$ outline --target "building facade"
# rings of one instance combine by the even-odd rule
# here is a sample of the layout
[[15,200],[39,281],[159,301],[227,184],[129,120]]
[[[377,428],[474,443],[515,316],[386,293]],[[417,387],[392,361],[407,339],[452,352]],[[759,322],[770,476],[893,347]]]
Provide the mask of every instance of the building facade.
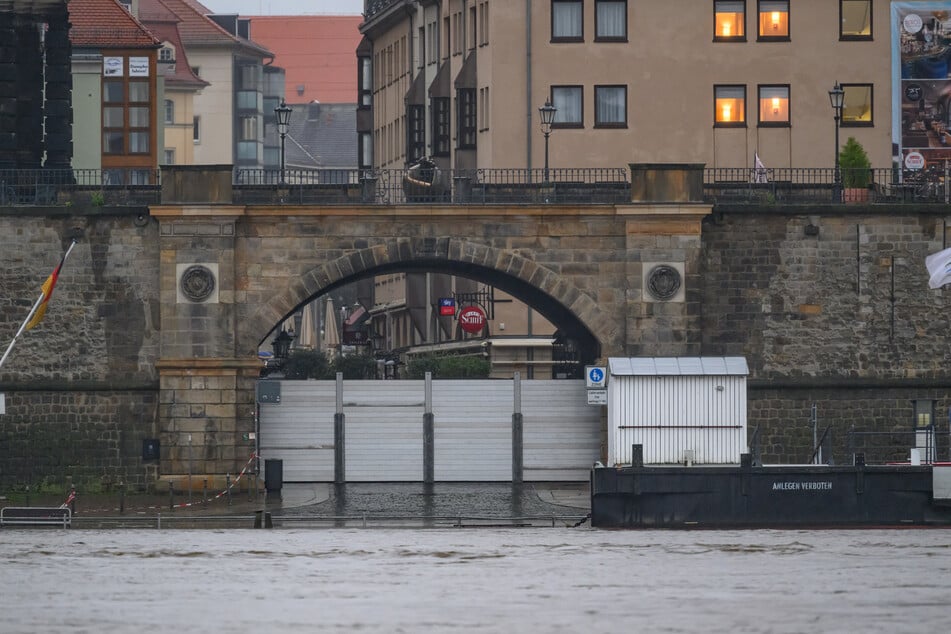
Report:
[[844,88],[843,136],[853,136],[866,148],[874,167],[890,167],[893,156],[892,120],[891,3],[880,0],[678,0],[634,2],[630,0],[378,0],[366,2],[365,39],[359,54],[367,61],[361,83],[371,85],[364,107],[373,111],[365,121],[372,139],[375,167],[403,166],[421,155],[434,156],[442,168],[538,168],[544,163],[545,139],[539,128],[539,108],[548,100],[557,108],[550,139],[550,163],[553,168],[624,166],[632,162],[691,162],[713,167],[750,167],[757,154],[767,167],[833,167],[835,117],[828,93],[838,81]]

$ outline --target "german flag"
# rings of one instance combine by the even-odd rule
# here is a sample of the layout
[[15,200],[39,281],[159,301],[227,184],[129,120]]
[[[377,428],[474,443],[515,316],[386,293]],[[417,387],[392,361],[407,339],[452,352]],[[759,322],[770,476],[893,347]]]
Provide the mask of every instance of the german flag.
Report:
[[38,305],[32,317],[26,325],[25,329],[30,330],[41,322],[45,314],[50,299],[62,268],[75,243],[75,240],[63,256],[60,262],[43,284],[41,288],[41,297]]

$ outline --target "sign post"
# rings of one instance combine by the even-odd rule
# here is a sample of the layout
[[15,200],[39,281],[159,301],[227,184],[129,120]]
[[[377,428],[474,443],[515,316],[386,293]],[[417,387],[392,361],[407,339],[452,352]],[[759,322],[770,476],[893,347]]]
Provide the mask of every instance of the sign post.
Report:
[[606,384],[607,378],[606,367],[602,366],[585,366],[585,373],[587,404],[592,405],[607,405],[607,393]]
[[460,327],[467,333],[474,334],[481,332],[485,328],[486,322],[486,317],[484,312],[479,306],[467,306],[460,311],[458,319]]

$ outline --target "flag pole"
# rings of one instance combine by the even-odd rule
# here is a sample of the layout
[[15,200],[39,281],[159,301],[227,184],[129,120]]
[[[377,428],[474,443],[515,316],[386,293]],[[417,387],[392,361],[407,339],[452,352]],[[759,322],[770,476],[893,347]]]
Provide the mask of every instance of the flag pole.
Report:
[[[11,352],[17,340],[24,331],[30,322],[46,296],[45,292],[41,291],[40,295],[32,307],[28,315],[21,325],[11,341],[2,357],[0,357],[0,368],[1,368]],[[77,242],[74,238],[61,261],[60,266],[64,263]]]

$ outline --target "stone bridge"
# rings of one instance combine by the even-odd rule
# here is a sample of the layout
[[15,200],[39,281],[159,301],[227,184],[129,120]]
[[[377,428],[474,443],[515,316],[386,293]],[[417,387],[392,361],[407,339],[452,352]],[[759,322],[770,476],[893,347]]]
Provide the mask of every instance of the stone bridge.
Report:
[[[161,353],[156,363],[160,384],[159,411],[164,473],[181,473],[187,452],[200,452],[206,473],[233,472],[244,451],[241,440],[254,429],[254,388],[260,366],[258,347],[295,309],[343,284],[393,271],[429,271],[455,274],[491,284],[525,301],[578,343],[584,364],[615,355],[671,355],[699,353],[699,313],[687,309],[696,307],[701,221],[712,209],[702,202],[702,166],[661,166],[639,173],[631,204],[572,206],[533,205],[501,206],[427,205],[319,207],[239,206],[222,201],[167,203],[150,207],[151,216],[158,220],[160,237]],[[645,275],[659,265],[667,265],[683,290],[663,301],[644,292]],[[179,192],[197,191],[197,185],[178,181]],[[163,191],[163,199],[182,197]]]

